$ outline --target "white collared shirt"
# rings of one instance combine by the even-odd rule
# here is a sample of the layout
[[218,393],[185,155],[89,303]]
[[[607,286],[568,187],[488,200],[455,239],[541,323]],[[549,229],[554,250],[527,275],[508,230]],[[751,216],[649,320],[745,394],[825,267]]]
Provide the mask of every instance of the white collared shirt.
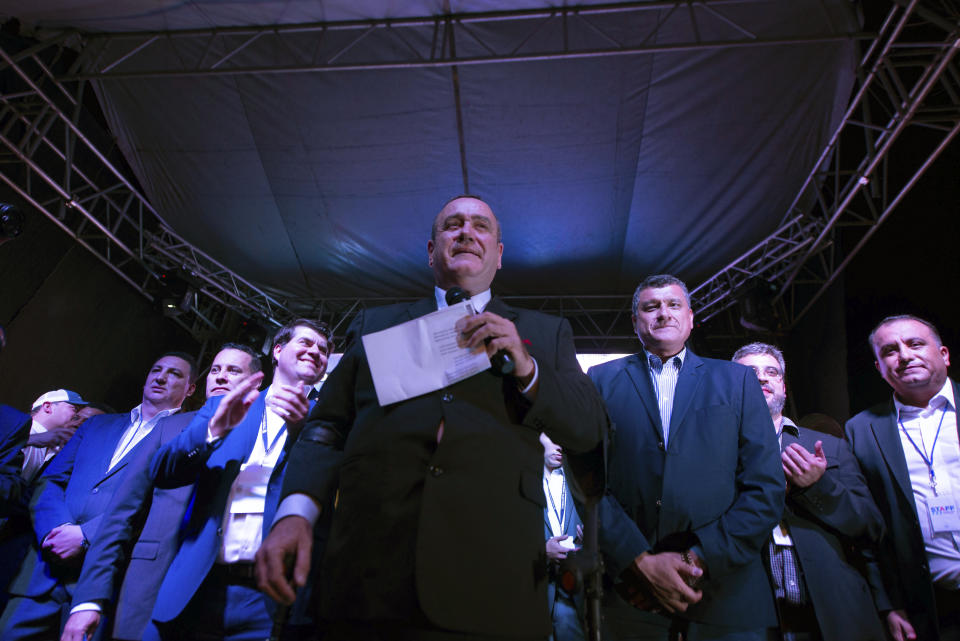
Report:
[[897,415],[897,427],[906,461],[933,582],[947,589],[957,589],[960,585],[960,531],[934,533],[928,506],[930,499],[935,496],[930,477],[930,470],[917,448],[923,451],[925,457],[932,462],[936,480],[936,490],[938,496],[952,495],[955,502],[960,502],[960,444],[958,440],[956,406],[951,381],[949,377],[942,389],[933,397],[924,409],[903,404],[894,396],[894,402]]
[[546,497],[548,518],[553,536],[561,536],[565,534],[564,527],[565,515],[572,507],[566,503],[565,479],[562,466],[551,470],[545,467],[543,479],[544,490]]
[[[491,289],[488,289],[470,297],[471,304],[475,312],[479,314],[483,311],[490,301],[492,297]],[[435,287],[435,299],[439,310],[448,307],[446,300],[446,291],[436,286]]]
[[[44,464],[60,450],[60,446],[43,447],[31,446],[25,446],[22,450],[24,458],[21,474],[28,484],[33,481]],[[37,421],[33,419],[29,434],[32,436],[48,432],[47,428]]]
[[160,420],[179,411],[179,407],[161,410],[149,420],[142,420],[142,404],[132,409],[130,413],[130,424],[119,440],[109,464],[108,471],[114,467],[144,438],[148,435]]
[[[241,466],[239,473],[231,486],[222,523],[223,537],[218,559],[219,563],[233,563],[241,561],[252,561],[261,543],[264,511],[269,481],[285,444],[287,436],[285,420],[276,413],[270,405],[266,404],[253,448],[246,460]],[[266,391],[265,400],[271,397],[272,386]]]

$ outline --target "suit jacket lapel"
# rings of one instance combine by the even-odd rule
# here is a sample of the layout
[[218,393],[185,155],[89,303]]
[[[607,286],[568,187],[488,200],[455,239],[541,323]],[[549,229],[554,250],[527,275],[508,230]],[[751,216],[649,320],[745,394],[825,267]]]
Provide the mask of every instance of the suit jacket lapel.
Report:
[[98,485],[112,476],[124,467],[129,456],[129,451],[113,468],[109,467],[113,456],[126,430],[130,425],[129,413],[117,415],[110,426],[105,429],[98,430],[100,437],[100,444],[97,449],[101,458],[99,468],[92,468],[102,470],[102,474],[94,485]]
[[493,296],[484,311],[489,311],[505,318],[512,322],[516,319],[518,315],[516,311],[501,299]]
[[661,438],[663,437],[663,429],[657,399],[652,384],[648,367],[643,361],[643,353],[630,356],[626,362],[625,369],[642,401],[642,405],[646,411],[651,422]]
[[904,496],[910,504],[914,506],[913,492],[902,444],[897,427],[896,416],[896,408],[891,400],[889,413],[871,420],[871,428],[878,445],[881,454]]
[[681,367],[678,378],[674,398],[673,408],[670,420],[670,442],[672,442],[683,422],[701,381],[701,372],[699,371],[703,364],[701,359],[688,349],[685,361]]
[[259,430],[265,409],[265,403],[266,389],[253,402],[243,420],[235,427],[217,450],[213,452],[208,460],[208,467],[224,466],[231,461],[237,461],[242,464],[252,452]]
[[437,309],[435,298],[432,297],[419,300],[411,304],[406,311],[410,319],[413,319],[438,310]]

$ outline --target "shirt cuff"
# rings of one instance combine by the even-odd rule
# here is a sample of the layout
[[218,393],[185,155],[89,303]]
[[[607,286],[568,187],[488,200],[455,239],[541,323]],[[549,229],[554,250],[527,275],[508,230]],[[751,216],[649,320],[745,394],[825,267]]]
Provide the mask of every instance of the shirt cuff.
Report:
[[535,358],[531,357],[533,361],[534,365],[534,369],[533,376],[530,383],[525,387],[521,390],[521,394],[526,395],[532,390],[537,382],[538,378],[538,366],[537,362]]
[[70,615],[79,612],[85,611],[89,611],[102,612],[102,609],[100,605],[94,602],[83,602],[73,607],[70,611]]
[[271,528],[284,517],[291,516],[299,516],[305,518],[313,528],[320,515],[321,506],[314,498],[307,494],[303,493],[293,493],[285,498],[279,505],[273,521],[271,524]]

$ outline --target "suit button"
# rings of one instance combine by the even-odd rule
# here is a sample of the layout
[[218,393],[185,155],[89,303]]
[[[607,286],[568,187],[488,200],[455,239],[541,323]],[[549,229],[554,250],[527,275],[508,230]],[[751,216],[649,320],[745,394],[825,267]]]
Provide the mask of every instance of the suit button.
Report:
[[658,448],[662,451],[666,450],[665,449],[665,445],[663,441],[659,441],[658,444]]
[[222,527],[221,527],[217,529],[217,535],[220,537],[222,537],[223,533]]
[[655,503],[658,508],[662,506],[662,500],[658,498],[655,502]]
[[453,396],[451,393],[447,392],[448,393],[444,393],[442,397],[442,401],[448,403],[452,401],[453,400]]
[[435,465],[431,465],[427,468],[429,472],[432,476],[437,477],[441,476],[444,472],[443,468],[439,466]]
[[99,492],[99,488],[93,488],[92,492],[93,494],[97,494]]

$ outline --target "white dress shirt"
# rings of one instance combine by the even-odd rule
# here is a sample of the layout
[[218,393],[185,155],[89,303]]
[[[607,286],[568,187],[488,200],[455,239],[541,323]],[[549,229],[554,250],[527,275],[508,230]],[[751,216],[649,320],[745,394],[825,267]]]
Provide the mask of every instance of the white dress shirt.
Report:
[[548,518],[553,536],[563,536],[565,516],[568,510],[573,508],[566,502],[565,479],[562,467],[558,467],[553,470],[549,470],[545,466],[543,480],[544,490],[547,500],[547,508]]
[[[287,437],[285,421],[267,404],[261,418],[260,428],[253,449],[241,467],[239,473],[231,486],[222,523],[223,535],[222,544],[218,557],[219,563],[249,562],[253,560],[262,540],[263,519],[268,483],[282,451]],[[265,400],[271,396],[272,387],[267,390]]]
[[[960,532],[934,532],[928,504],[933,497],[952,496],[955,505],[960,497],[960,444],[958,440],[956,405],[950,378],[924,409],[906,405],[894,397],[894,402],[897,413],[897,427],[906,461],[933,582],[947,589],[960,589]],[[924,458],[931,462],[936,481],[936,493],[930,479],[930,468]]]
[[150,433],[159,420],[177,412],[180,407],[161,410],[149,420],[143,420],[142,415],[142,403],[130,411],[130,424],[119,440],[109,465],[108,470],[112,468],[144,438]]

